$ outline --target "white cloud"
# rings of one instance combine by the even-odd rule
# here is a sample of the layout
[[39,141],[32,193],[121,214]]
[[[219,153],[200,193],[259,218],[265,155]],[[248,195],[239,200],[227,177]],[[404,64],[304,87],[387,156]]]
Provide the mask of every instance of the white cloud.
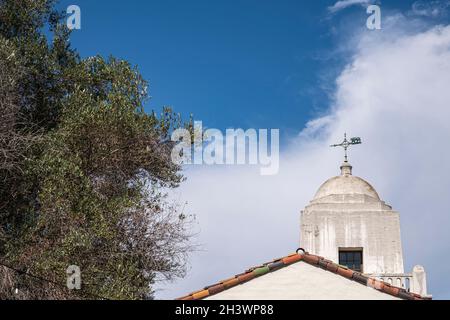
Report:
[[281,155],[279,175],[270,177],[262,177],[256,168],[196,168],[188,171],[188,179],[180,191],[183,199],[188,200],[190,212],[197,214],[201,229],[199,240],[204,250],[192,255],[192,268],[187,278],[168,286],[167,290],[159,293],[159,298],[174,298],[241,272],[247,268],[293,252],[298,247],[300,210],[308,203],[322,182],[337,173],[343,152],[330,149],[329,145],[340,141],[344,132],[362,137],[365,144],[355,147],[350,153],[350,160],[354,167],[354,173],[366,179],[374,185],[384,200],[400,212],[406,269],[411,270],[414,264],[423,264],[428,272],[429,290],[440,298],[449,298],[447,289],[450,285],[447,266],[450,262],[450,235],[448,231],[450,224],[450,150],[449,145],[450,131],[450,27],[435,27],[426,31],[413,31],[405,19],[397,16],[392,27],[387,22],[383,32],[366,32],[361,34],[352,60],[338,78],[334,104],[327,115],[312,121]]
[[337,1],[333,6],[328,7],[329,12],[334,13],[338,12],[351,6],[358,5],[367,5],[371,3],[373,1],[369,0],[339,0],[341,1]]

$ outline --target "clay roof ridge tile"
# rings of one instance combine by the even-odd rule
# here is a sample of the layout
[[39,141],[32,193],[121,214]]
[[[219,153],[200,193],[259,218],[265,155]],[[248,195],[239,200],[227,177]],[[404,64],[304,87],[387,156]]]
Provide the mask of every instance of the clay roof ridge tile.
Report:
[[359,272],[354,271],[345,266],[340,265],[322,257],[305,252],[304,254],[292,254],[282,258],[276,259],[271,262],[252,268],[241,274],[236,275],[234,278],[222,281],[214,285],[207,287],[203,290],[197,291],[176,300],[199,300],[221,292],[235,286],[242,284],[269,273],[303,260],[309,264],[339,275],[387,294],[407,300],[428,300],[419,295],[406,291],[405,289],[396,287],[377,279],[369,277]]

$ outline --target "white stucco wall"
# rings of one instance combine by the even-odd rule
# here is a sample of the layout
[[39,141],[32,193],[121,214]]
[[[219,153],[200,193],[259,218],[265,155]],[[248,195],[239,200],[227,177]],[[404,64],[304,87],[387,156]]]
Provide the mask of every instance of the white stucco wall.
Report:
[[312,254],[318,255],[337,263],[339,262],[339,248],[363,248],[363,272],[369,274],[380,274],[391,273],[400,274],[404,273],[400,228],[399,214],[392,210],[390,206],[379,200],[365,195],[334,195],[312,201],[301,214],[300,246]]
[[295,264],[252,280],[248,282],[208,298],[205,300],[399,300],[399,299],[333,273],[308,264],[302,261]]

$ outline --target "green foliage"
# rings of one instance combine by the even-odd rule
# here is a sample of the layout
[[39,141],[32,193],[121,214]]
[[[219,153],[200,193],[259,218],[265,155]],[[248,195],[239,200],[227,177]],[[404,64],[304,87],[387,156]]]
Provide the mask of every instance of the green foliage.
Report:
[[[2,93],[15,111],[4,134],[6,138],[0,141],[5,150],[8,137],[20,136],[26,146],[14,149],[17,169],[13,171],[0,167],[0,177],[6,183],[0,190],[0,260],[64,286],[66,279],[66,268],[72,264],[81,267],[83,285],[81,292],[71,292],[62,286],[41,282],[0,269],[0,298],[25,298],[52,299],[105,297],[115,299],[140,299],[152,297],[152,285],[158,276],[167,279],[183,276],[186,254],[190,249],[189,219],[180,213],[178,206],[167,199],[166,189],[177,187],[183,179],[179,166],[173,164],[170,157],[172,148],[170,137],[172,130],[183,125],[179,116],[166,107],[161,115],[145,113],[143,107],[147,94],[147,84],[136,69],[126,61],[110,58],[94,57],[82,60],[68,45],[69,32],[58,22],[61,16],[52,9],[54,0],[0,0],[0,64],[16,67],[5,69],[4,79],[14,80],[9,90]],[[40,31],[45,22],[51,25],[55,37],[50,45]],[[0,101],[0,108],[6,110],[7,104]],[[19,288],[19,294],[12,293],[12,287]]]

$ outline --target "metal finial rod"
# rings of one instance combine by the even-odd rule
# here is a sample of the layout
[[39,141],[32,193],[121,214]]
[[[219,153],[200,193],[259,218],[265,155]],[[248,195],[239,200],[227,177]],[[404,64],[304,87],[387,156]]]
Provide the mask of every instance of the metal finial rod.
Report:
[[340,144],[331,145],[331,147],[343,147],[344,149],[345,158],[345,162],[348,162],[348,148],[353,145],[357,145],[362,144],[362,142],[361,138],[357,137],[351,138],[349,142],[347,139],[347,135],[345,132],[344,137],[344,141]]

